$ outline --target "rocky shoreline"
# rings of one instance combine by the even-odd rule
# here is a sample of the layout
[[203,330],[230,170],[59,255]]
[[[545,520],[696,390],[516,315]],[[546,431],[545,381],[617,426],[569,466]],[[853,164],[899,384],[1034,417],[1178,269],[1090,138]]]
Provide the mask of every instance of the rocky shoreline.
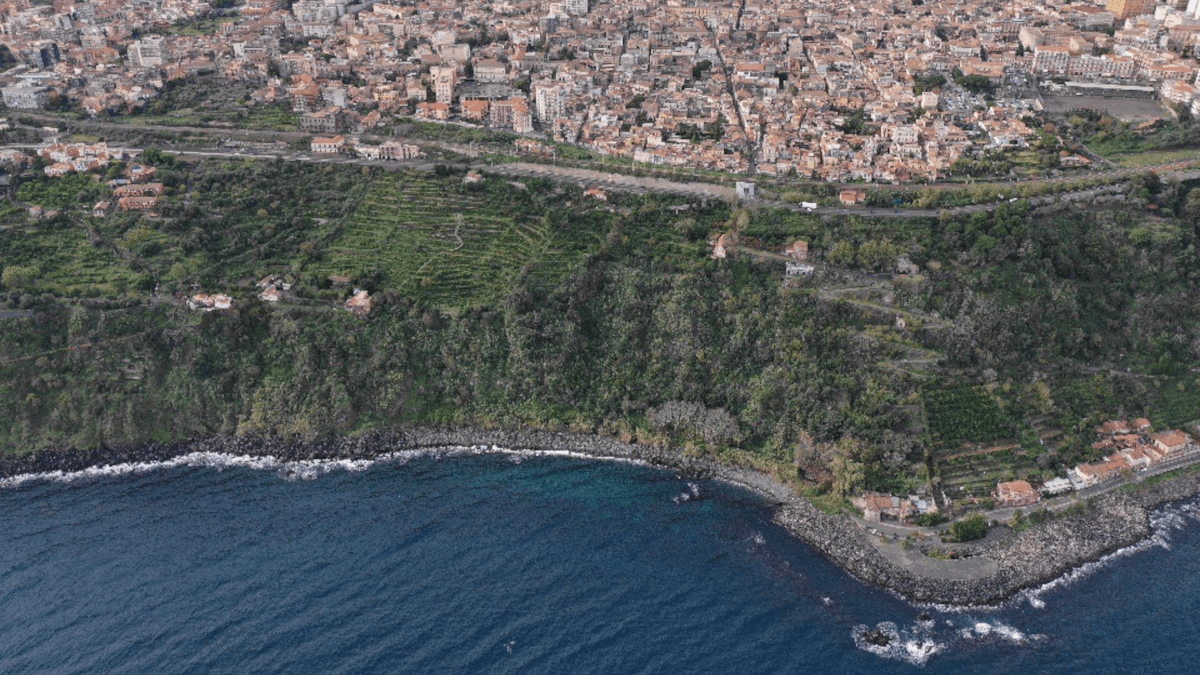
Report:
[[1036,587],[1115,550],[1137,543],[1151,535],[1150,514],[1156,507],[1200,495],[1200,473],[1191,473],[1129,493],[1110,493],[1094,498],[1085,512],[1065,515],[974,551],[996,563],[997,571],[982,578],[963,580],[931,578],[900,567],[885,557],[850,518],[825,514],[774,479],[762,473],[691,456],[674,449],[624,443],[610,437],[554,432],[415,427],[365,435],[299,442],[245,436],[217,437],[176,444],[152,444],[84,450],[46,450],[26,455],[0,457],[0,478],[60,471],[66,473],[104,465],[163,461],[191,453],[206,452],[231,455],[270,456],[286,461],[325,459],[366,459],[393,452],[444,447],[484,447],[572,453],[600,458],[629,459],[678,470],[694,477],[718,479],[750,489],[776,503],[775,521],[808,543],[859,580],[899,593],[909,601],[955,605],[992,605],[1007,600],[1022,589]]

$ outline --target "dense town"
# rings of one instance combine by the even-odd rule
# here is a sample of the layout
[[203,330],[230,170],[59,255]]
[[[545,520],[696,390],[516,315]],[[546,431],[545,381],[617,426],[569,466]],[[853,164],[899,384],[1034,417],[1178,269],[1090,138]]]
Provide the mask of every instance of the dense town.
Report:
[[[322,152],[341,152],[354,146],[351,135],[403,117],[481,125],[529,136],[529,144],[550,139],[635,163],[846,181],[901,182],[944,178],[959,158],[1033,142],[1040,131],[1026,122],[1041,108],[1039,89],[1163,100],[1178,110],[1200,112],[1195,54],[1200,43],[1200,2],[1165,6],[1142,0],[1073,3],[897,0],[877,3],[633,1],[361,3],[342,0],[248,1],[152,0],[147,2],[55,0],[52,6],[17,0],[0,4],[4,102],[10,109],[69,108],[98,117],[147,107],[170,80],[209,73],[253,87],[249,103],[285,105],[298,117],[301,129],[322,136]],[[1087,160],[1064,152],[1064,165]]]

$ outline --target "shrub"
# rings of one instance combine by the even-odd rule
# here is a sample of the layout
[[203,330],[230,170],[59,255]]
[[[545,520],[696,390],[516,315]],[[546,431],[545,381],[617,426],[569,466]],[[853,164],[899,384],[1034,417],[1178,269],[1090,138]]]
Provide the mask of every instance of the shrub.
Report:
[[988,525],[986,520],[981,514],[977,514],[960,521],[956,522],[951,525],[950,530],[951,537],[956,541],[961,542],[980,539],[986,536]]
[[943,522],[940,513],[926,513],[920,515],[915,519],[915,523],[919,526],[926,527],[933,527],[938,525]]

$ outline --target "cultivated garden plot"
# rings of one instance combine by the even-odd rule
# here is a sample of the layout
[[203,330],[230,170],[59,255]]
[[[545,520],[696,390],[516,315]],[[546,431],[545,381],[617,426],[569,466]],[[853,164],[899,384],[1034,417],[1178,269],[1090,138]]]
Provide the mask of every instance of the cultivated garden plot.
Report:
[[438,307],[453,308],[493,303],[501,299],[525,269],[535,278],[553,286],[578,260],[583,252],[554,227],[553,219],[534,215],[524,208],[505,207],[504,199],[517,189],[507,185],[498,190],[472,189],[445,181],[417,180],[406,174],[389,174],[378,179],[353,216],[347,219],[327,245],[320,268],[334,275],[376,270],[390,286],[422,297]]
[[933,447],[940,450],[954,449],[965,442],[984,442],[1013,436],[1013,426],[994,399],[978,387],[959,387],[926,392],[924,397],[928,429]]

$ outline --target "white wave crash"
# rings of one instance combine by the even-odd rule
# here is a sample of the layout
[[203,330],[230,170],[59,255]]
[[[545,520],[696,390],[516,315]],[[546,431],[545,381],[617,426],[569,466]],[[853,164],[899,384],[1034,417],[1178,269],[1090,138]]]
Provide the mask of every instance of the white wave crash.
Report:
[[[287,461],[274,456],[235,455],[206,451],[194,452],[159,461],[112,464],[90,467],[78,471],[66,472],[60,470],[38,473],[20,474],[0,479],[0,489],[17,487],[38,481],[68,483],[79,480],[133,475],[184,466],[221,469],[235,467],[278,471],[283,478],[290,480],[314,480],[322,475],[337,471],[359,472],[381,462],[406,463],[411,460],[422,457],[442,458],[466,455],[500,454],[509,456],[515,464],[529,457],[565,457],[609,461],[639,465],[647,465],[643,460],[620,457],[594,456],[568,451],[510,449],[492,445],[473,446],[445,446],[392,452],[365,459],[320,459]],[[688,499],[699,496],[699,486],[689,483]]]
[[923,667],[931,657],[943,651],[947,645],[935,641],[930,634],[927,625],[918,624],[912,629],[900,630],[893,622],[882,622],[873,629],[869,629],[866,625],[858,625],[851,631],[856,647],[881,657],[905,662]]

